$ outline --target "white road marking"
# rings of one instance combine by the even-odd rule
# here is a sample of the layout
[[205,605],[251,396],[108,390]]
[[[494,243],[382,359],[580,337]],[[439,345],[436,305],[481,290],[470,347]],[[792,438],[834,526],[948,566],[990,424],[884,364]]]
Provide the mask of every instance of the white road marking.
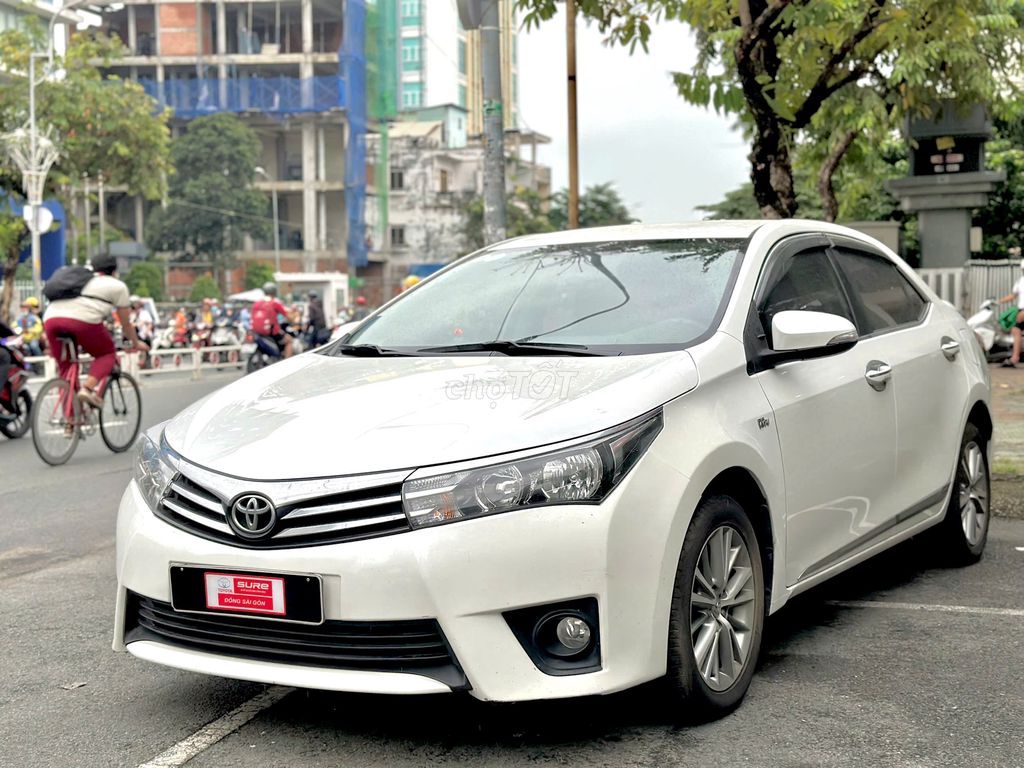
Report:
[[290,687],[273,686],[242,704],[237,708],[208,724],[195,733],[179,742],[150,760],[142,764],[137,768],[178,768],[196,756],[246,724],[261,712],[279,701],[295,689]]
[[829,601],[829,605],[848,608],[923,611],[931,612],[954,613],[1018,617],[1024,617],[1024,609],[1002,608],[950,605],[873,601]]
[[1016,551],[1024,553],[1024,546],[1019,546],[1015,547],[1015,549]]

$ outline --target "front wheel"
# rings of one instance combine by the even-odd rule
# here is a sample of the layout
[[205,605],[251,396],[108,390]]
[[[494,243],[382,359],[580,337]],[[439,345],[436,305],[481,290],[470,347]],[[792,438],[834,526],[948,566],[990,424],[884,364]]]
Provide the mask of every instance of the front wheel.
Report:
[[41,459],[48,464],[55,466],[65,464],[74,452],[79,438],[80,405],[68,382],[63,379],[53,379],[45,384],[38,394],[32,413],[32,431],[33,443]]
[[257,350],[250,355],[246,365],[246,373],[252,373],[265,367],[267,363],[264,355],[261,351]]
[[103,406],[100,412],[99,421],[101,436],[108,449],[116,453],[124,452],[132,446],[138,434],[141,424],[142,403],[138,385],[130,375],[119,372],[111,375],[104,390],[103,397]]
[[935,530],[949,561],[956,565],[967,565],[975,563],[982,557],[987,540],[990,516],[990,477],[985,442],[975,425],[968,423],[962,439],[953,490],[944,518]]
[[765,609],[764,575],[756,534],[743,508],[730,496],[714,496],[704,500],[696,511],[684,541],[677,570],[670,617],[667,677],[671,693],[690,720],[709,720],[724,716],[738,706],[750,685],[760,650]]
[[16,439],[22,437],[28,430],[31,423],[32,398],[28,391],[23,389],[18,392],[13,402],[14,412],[14,417],[9,420],[0,421],[0,432],[10,439]]

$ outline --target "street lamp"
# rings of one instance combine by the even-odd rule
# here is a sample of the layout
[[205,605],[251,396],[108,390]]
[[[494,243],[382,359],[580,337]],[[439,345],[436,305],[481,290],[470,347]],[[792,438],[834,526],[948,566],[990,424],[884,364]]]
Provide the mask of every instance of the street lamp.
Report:
[[55,9],[48,26],[47,53],[31,52],[29,58],[29,119],[27,129],[19,129],[4,137],[8,153],[21,170],[30,213],[26,218],[32,234],[31,251],[33,279],[33,289],[36,296],[41,296],[41,264],[40,259],[41,221],[39,211],[43,201],[43,192],[48,172],[60,153],[52,131],[48,128],[45,134],[40,137],[36,117],[36,87],[48,75],[48,69],[37,83],[35,71],[36,58],[45,58],[51,68],[54,55],[53,35],[55,24],[62,13],[84,4],[89,0],[72,0],[59,8]]
[[[280,257],[280,236],[279,223],[278,192],[276,186],[272,186],[271,192],[272,198],[273,237],[275,260],[275,268],[276,272],[280,272],[281,268]],[[274,180],[263,167],[257,166],[254,170],[255,173],[263,177],[273,185]]]

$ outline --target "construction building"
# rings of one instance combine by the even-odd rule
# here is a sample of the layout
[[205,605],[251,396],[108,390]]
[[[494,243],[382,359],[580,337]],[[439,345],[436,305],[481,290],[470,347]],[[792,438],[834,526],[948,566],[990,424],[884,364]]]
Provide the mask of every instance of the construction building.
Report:
[[[263,150],[254,185],[268,195],[267,217],[276,233],[265,241],[247,241],[238,259],[276,264],[282,271],[341,271],[366,264],[362,228],[362,193],[366,171],[361,152],[365,118],[364,0],[195,0],[187,3],[164,0],[123,0],[95,3],[101,10],[102,30],[120,37],[127,49],[112,72],[139,83],[159,104],[172,109],[172,130],[179,133],[188,120],[220,111],[237,114],[259,135]],[[142,244],[149,203],[107,190],[106,221]],[[178,270],[171,269],[171,291],[182,294],[202,265],[181,264]],[[229,291],[241,287],[241,267],[228,275]]]

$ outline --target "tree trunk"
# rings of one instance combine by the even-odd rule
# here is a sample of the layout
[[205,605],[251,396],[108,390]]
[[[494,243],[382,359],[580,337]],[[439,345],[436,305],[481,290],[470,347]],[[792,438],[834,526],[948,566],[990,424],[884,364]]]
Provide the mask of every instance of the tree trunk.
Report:
[[11,307],[13,299],[15,276],[20,257],[20,248],[8,255],[4,262],[3,269],[3,287],[2,296],[0,296],[0,321],[8,323],[11,317]]
[[858,135],[856,131],[851,130],[843,134],[827,156],[819,172],[817,185],[817,189],[822,201],[825,221],[834,222],[838,214],[838,202],[836,198],[833,183],[833,177],[842,159],[850,148]]

